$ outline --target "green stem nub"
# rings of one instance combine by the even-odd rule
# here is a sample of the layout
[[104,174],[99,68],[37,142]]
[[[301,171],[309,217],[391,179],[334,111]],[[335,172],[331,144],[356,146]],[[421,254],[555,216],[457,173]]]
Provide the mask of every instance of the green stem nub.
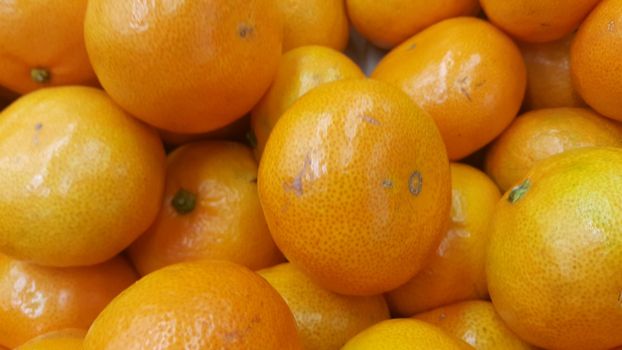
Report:
[[520,184],[514,187],[511,191],[508,196],[508,201],[513,204],[520,200],[528,191],[531,185],[530,179],[526,179]]
[[190,191],[180,188],[172,199],[171,204],[178,214],[182,215],[191,213],[194,209],[196,204],[196,195]]
[[33,81],[40,84],[44,84],[49,82],[51,78],[51,74],[50,71],[44,68],[39,67],[37,68],[32,68],[30,72],[31,77]]

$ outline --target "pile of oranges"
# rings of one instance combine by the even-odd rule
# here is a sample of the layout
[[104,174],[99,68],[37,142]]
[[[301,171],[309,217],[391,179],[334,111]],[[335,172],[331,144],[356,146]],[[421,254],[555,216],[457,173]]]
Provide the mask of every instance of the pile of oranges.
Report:
[[251,0],[0,0],[0,349],[38,350],[297,349],[315,350],[430,349],[510,349],[591,350],[622,349],[622,0]]

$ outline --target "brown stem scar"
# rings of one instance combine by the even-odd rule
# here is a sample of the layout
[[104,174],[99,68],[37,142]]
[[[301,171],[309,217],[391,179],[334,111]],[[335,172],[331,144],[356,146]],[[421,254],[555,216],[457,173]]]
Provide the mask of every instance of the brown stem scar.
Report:
[[193,211],[195,207],[196,203],[196,195],[186,189],[180,188],[176,193],[171,201],[171,204],[177,213],[182,215],[187,214]]
[[45,68],[39,67],[35,67],[37,68],[32,68],[30,72],[31,79],[35,82],[40,84],[44,84],[49,82],[51,78],[51,74],[49,70]]
[[418,171],[414,171],[409,178],[409,190],[412,195],[417,196],[421,193],[422,190],[423,180],[422,174]]
[[251,25],[244,23],[243,23],[238,26],[238,35],[242,38],[247,38],[251,37],[254,33],[254,29]]

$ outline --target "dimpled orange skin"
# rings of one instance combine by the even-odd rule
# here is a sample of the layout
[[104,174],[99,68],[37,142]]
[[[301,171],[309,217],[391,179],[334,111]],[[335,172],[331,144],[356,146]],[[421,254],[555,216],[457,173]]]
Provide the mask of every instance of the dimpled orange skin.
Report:
[[546,1],[534,0],[517,0],[513,1],[501,0],[480,0],[481,5],[489,20],[500,28],[516,38],[528,42],[548,42],[558,40],[575,30],[600,0],[550,0]]
[[101,84],[116,102],[133,115],[159,128],[180,133],[199,133],[214,130],[232,122],[251,110],[268,88],[276,71],[281,52],[282,30],[281,18],[275,3],[269,0],[191,0],[148,2],[137,0],[93,0],[88,3],[85,24],[85,40],[88,53]]
[[359,33],[379,47],[389,49],[399,44],[420,31],[442,20],[453,17],[473,15],[479,11],[479,2],[475,0],[439,0],[431,2],[426,0],[387,0],[383,1],[365,0],[345,0],[350,20]]
[[560,40],[546,43],[519,43],[527,69],[527,87],[524,104],[525,108],[529,110],[562,107],[584,107],[585,103],[574,88],[570,71],[570,45],[574,35],[570,35]]
[[305,349],[324,350],[339,349],[351,338],[368,327],[389,318],[389,311],[384,298],[380,295],[364,297],[346,296],[333,293],[317,285],[299,269],[290,263],[285,263],[257,272],[263,277],[277,290],[287,303],[297,322],[298,332]]
[[413,319],[393,319],[381,322],[363,331],[349,341],[341,350],[428,350],[432,349],[439,350],[464,350],[472,348],[439,328],[428,323]]
[[68,330],[54,331],[34,338],[23,344],[14,350],[82,350],[84,337],[86,335],[86,331],[77,329],[70,329]]
[[[241,144],[225,141],[203,141],[182,146],[169,155],[165,190],[161,208],[157,218],[148,231],[130,246],[129,254],[138,271],[143,275],[168,265],[183,261],[203,259],[217,259],[233,261],[255,270],[274,265],[284,260],[273,241],[264,218],[257,194],[257,164],[253,156],[251,149]],[[181,188],[195,195],[196,204],[189,213],[180,213],[175,207],[173,201]]]
[[283,52],[286,52],[297,47],[309,45],[320,45],[342,51],[348,43],[349,33],[349,24],[344,2],[344,0],[282,0],[275,1],[281,13],[284,25],[283,42]]
[[571,70],[573,81],[578,92],[589,105],[598,112],[610,118],[622,121],[622,67],[620,59],[622,52],[622,3],[619,1],[603,0],[590,14],[585,20],[577,32],[571,48]]
[[56,268],[44,267],[16,260],[0,254],[0,344],[12,348],[18,346],[39,335],[52,331],[67,328],[87,329],[95,318],[108,303],[118,294],[133,283],[138,276],[131,266],[124,258],[116,257],[102,264],[86,267]]
[[509,125],[518,112],[523,99],[526,83],[526,68],[519,50],[507,36],[487,22],[474,18],[463,17],[442,21],[421,32],[394,49],[382,59],[372,74],[373,78],[388,82],[401,88],[424,110],[432,116],[440,130],[450,159],[455,160],[465,157],[490,142]]
[[536,348],[519,339],[504,323],[503,320],[499,317],[491,303],[487,301],[467,301],[459,303],[453,304],[441,307],[415,316],[416,319],[432,324],[439,327],[455,337],[467,343],[477,350],[531,350]]
[[438,243],[448,222],[451,193],[448,161],[440,136],[432,120],[412,103],[406,95],[390,85],[369,79],[338,81],[318,87],[299,99],[282,117],[276,125],[266,146],[259,170],[259,195],[268,225],[277,245],[289,260],[311,276],[314,281],[329,290],[345,295],[374,295],[393,289],[409,280],[422,267],[426,257]]
[[179,349],[188,348],[206,350],[216,349],[275,350],[302,349],[297,333],[295,321],[287,305],[279,295],[263,278],[244,267],[225,261],[203,261],[177,264],[163,268],[144,277],[112,301],[93,323],[85,339],[85,350],[117,349]]
[[514,122],[490,147],[486,159],[486,171],[504,192],[520,181],[536,163],[553,155],[577,148],[588,147],[622,147],[622,124],[603,117],[588,109],[578,108],[555,108],[528,112],[518,118]]
[[387,299],[393,313],[408,316],[440,306],[469,299],[482,299],[488,297],[485,272],[485,262],[488,239],[488,225],[496,204],[501,195],[494,182],[479,170],[470,166],[452,162],[451,166],[452,186],[452,198],[451,223],[435,253],[427,260],[426,265],[417,275],[406,284],[387,294]]
[[488,252],[487,271],[489,291],[496,310],[509,327],[522,339],[537,346],[549,349],[609,349],[622,345],[622,276],[619,268],[622,264],[622,148],[585,148],[566,152],[540,162],[524,177],[530,181],[507,193],[498,204],[491,226],[491,235]]
[[335,50],[326,47],[316,46],[303,46],[285,53],[281,59],[277,73],[271,87],[263,98],[253,109],[251,119],[251,124],[256,140],[255,152],[257,159],[260,159],[264,148],[271,131],[282,114],[298,99],[309,91],[316,87],[329,82],[348,79],[365,78],[364,74],[358,66],[345,55]]
[[[48,0],[44,1],[28,0],[18,0],[16,1],[3,1],[0,11],[0,85],[22,94],[47,86],[75,84],[96,84],[97,79],[89,62],[82,33],[87,0],[66,1],[62,0]],[[32,68],[44,68],[49,74],[49,80],[44,83],[38,83],[30,77]]]
[[127,115],[101,90],[85,87],[58,87],[36,91],[24,96],[2,112],[0,118],[0,205],[0,224],[0,252],[17,258],[44,265],[61,266],[89,265],[105,261],[116,255],[147,229],[157,214],[164,183],[165,157],[161,142],[155,131]]

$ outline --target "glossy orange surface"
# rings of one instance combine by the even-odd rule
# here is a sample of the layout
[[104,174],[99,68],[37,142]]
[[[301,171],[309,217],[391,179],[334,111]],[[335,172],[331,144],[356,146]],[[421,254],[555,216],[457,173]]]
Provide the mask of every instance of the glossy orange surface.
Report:
[[39,335],[64,328],[74,328],[87,329],[95,318],[112,299],[136,280],[137,276],[130,264],[123,258],[117,257],[105,263],[88,267],[60,268],[43,267],[19,261],[0,255],[0,344],[13,348]]
[[[283,261],[283,257],[274,243],[269,231],[258,199],[257,188],[257,165],[250,148],[241,144],[224,141],[203,141],[182,146],[169,155],[168,160],[166,185],[160,211],[154,223],[128,250],[134,264],[142,275],[177,262],[202,259],[219,259],[232,261],[253,269],[271,266]],[[185,211],[179,211],[180,191],[185,191],[194,204]]]
[[287,258],[308,274],[321,286],[337,293],[351,295],[374,295],[393,289],[409,280],[423,265],[425,259],[438,243],[447,224],[450,205],[450,181],[448,161],[441,138],[431,118],[422,111],[400,90],[385,83],[369,79],[355,79],[335,82],[318,87],[299,99],[282,117],[274,128],[266,146],[259,168],[259,195],[268,225],[275,241]]
[[434,119],[443,137],[450,160],[462,159],[490,142],[507,127],[519,111],[526,87],[526,68],[522,57],[516,45],[506,35],[489,23],[477,18],[462,17],[442,21],[421,32],[394,49],[382,59],[371,76],[400,88],[410,96],[414,102]]
[[211,0],[143,1],[111,0],[93,0],[88,2],[84,31],[87,51],[92,64],[103,87],[119,105],[138,118],[161,129],[182,133],[199,133],[214,130],[232,122],[249,112],[269,87],[275,73],[281,53],[282,23],[278,9],[273,1]]
[[39,90],[24,96],[0,114],[0,203],[0,252],[24,260],[52,266],[71,266],[95,264],[111,258],[120,252],[149,227],[157,213],[164,183],[165,157],[161,141],[154,130],[132,118],[117,105],[101,90],[84,87],[58,87]]

